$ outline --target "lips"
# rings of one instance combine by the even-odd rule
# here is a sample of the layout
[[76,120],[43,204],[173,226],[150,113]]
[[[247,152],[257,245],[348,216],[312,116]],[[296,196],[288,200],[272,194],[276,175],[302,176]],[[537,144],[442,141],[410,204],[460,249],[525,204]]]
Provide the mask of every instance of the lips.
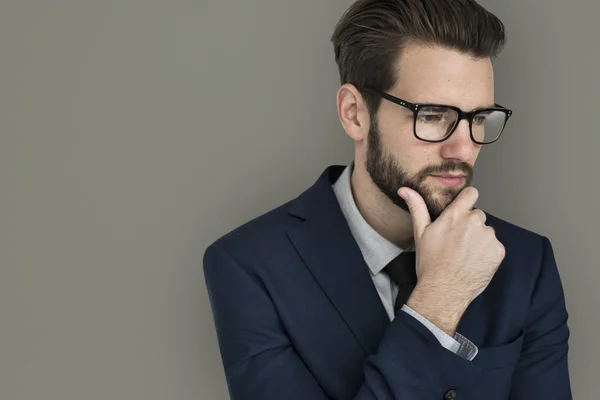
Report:
[[431,176],[439,177],[447,179],[458,179],[465,178],[465,175],[433,175]]
[[448,187],[452,187],[456,188],[461,187],[465,184],[467,178],[463,175],[431,175],[437,182],[443,185]]

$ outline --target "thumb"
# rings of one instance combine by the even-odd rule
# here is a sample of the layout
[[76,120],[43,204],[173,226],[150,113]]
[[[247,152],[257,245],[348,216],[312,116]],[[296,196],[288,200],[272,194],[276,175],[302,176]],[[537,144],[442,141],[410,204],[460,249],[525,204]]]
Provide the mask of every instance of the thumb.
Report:
[[398,192],[399,196],[404,199],[408,206],[412,218],[414,230],[415,244],[421,237],[426,229],[431,223],[431,218],[424,200],[418,192],[406,187],[401,187]]

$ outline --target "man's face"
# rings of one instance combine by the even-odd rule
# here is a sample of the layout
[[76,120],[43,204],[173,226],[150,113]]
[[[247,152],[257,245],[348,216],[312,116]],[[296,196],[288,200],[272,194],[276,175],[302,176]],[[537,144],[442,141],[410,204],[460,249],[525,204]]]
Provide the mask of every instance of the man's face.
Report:
[[[410,110],[383,99],[381,105],[371,124],[368,136],[366,158],[367,171],[375,184],[396,205],[407,211],[406,203],[396,194],[400,187],[409,187],[417,191],[424,199],[433,220],[437,219],[444,209],[450,204],[463,188],[472,184],[473,168],[481,146],[471,141],[468,120],[463,120],[448,139],[439,143],[430,143],[419,140],[414,135],[414,113]],[[416,104],[432,103],[457,106],[464,111],[493,106],[494,100],[493,72],[490,58],[476,59],[453,50],[412,44],[406,47],[397,63],[397,82],[387,93]],[[464,182],[450,183],[433,175],[465,175]]]

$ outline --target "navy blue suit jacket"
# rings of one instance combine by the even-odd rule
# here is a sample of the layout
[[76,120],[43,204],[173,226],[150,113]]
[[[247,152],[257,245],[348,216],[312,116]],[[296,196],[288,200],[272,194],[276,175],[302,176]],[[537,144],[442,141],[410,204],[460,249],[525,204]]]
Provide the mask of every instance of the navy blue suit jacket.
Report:
[[450,390],[461,400],[560,400],[572,398],[567,364],[569,331],[564,296],[551,244],[547,238],[518,227],[488,214],[487,225],[494,227],[498,238],[506,248],[506,256],[486,290],[470,304],[456,330],[478,346],[479,352],[473,361],[466,360],[443,348],[432,333],[410,315],[402,312],[390,323],[374,285],[367,266],[346,222],[331,186],[343,172],[344,166],[331,166],[325,170],[315,184],[296,199],[249,222],[222,237],[207,248],[203,258],[205,276],[230,395],[235,400],[319,399],[451,399]]

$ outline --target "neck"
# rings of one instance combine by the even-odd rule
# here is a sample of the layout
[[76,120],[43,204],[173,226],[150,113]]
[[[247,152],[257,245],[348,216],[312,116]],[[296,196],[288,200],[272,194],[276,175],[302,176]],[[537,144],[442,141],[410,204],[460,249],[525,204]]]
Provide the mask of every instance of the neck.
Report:
[[365,163],[360,160],[356,160],[353,171],[351,181],[352,194],[357,207],[362,216],[371,227],[382,236],[396,245],[404,249],[408,248],[414,245],[414,237],[412,219],[410,214],[396,205],[380,191],[370,178],[369,174],[367,173]]

